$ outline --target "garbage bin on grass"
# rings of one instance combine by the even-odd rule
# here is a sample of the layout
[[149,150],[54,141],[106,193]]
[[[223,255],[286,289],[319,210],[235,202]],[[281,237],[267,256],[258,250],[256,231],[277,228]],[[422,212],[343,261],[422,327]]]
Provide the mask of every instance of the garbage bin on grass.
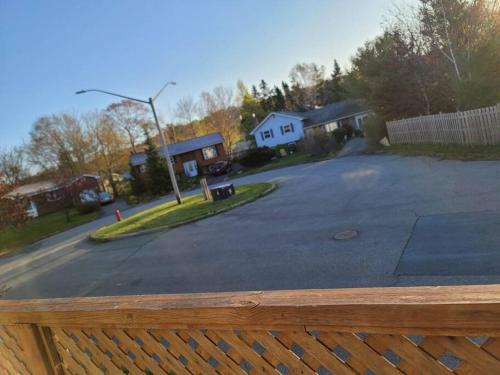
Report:
[[216,201],[226,199],[234,195],[235,195],[235,189],[233,184],[224,184],[226,185],[221,185],[210,189],[213,201]]

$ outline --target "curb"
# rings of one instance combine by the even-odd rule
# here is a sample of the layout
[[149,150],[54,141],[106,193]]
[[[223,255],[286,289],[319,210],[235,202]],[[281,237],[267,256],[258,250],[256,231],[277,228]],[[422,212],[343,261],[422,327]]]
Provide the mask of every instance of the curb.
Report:
[[101,243],[124,239],[158,232],[165,231],[184,225],[198,221],[230,210],[244,205],[252,202],[258,199],[267,195],[278,188],[278,184],[272,182],[269,188],[257,195],[240,202],[206,214],[198,217],[170,225],[166,225],[155,228],[119,235],[107,238],[103,238],[95,237],[95,232],[89,235],[89,239],[95,242]]

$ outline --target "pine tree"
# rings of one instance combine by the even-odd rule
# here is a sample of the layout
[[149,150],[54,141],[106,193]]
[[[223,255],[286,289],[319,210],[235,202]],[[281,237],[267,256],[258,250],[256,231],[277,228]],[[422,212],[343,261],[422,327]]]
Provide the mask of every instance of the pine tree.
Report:
[[283,91],[285,98],[285,109],[290,111],[294,111],[295,109],[295,102],[293,97],[293,93],[291,91],[289,86],[287,82],[282,81],[282,85]]
[[158,195],[170,192],[172,188],[167,166],[166,161],[160,154],[148,132],[146,132],[146,141],[145,143],[147,147],[145,152],[147,156],[146,165],[146,171],[148,178],[149,191],[154,195]]
[[133,166],[130,162],[129,164],[130,174],[132,178],[131,178],[130,182],[132,193],[137,196],[139,196],[147,192],[147,187],[144,180],[144,177],[140,172],[137,166]]
[[334,68],[332,73],[331,78],[326,86],[327,92],[325,97],[328,103],[340,101],[346,99],[346,91],[343,84],[343,79],[340,67],[337,61],[338,60],[334,60]]
[[284,111],[286,108],[286,102],[285,97],[283,93],[280,89],[280,88],[276,86],[274,87],[273,106],[273,111]]
[[252,95],[254,99],[259,100],[260,95],[259,94],[257,87],[254,85],[252,85]]

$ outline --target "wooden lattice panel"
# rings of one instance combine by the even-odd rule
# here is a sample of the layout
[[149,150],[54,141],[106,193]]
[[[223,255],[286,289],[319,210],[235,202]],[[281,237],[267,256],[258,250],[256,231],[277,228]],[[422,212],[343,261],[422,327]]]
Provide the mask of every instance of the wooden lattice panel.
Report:
[[32,374],[28,367],[22,341],[18,334],[18,329],[14,326],[0,326],[0,374]]
[[277,331],[259,330],[175,330],[58,328],[53,330],[54,340],[66,372],[70,374],[141,374],[281,374],[415,374],[500,374],[500,339],[491,337],[411,336],[384,334],[370,334],[307,330],[281,330]]

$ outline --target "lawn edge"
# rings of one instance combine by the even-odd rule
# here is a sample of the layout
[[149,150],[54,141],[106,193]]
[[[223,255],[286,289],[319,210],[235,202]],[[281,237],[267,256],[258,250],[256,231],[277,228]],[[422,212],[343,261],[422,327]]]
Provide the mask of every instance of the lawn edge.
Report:
[[174,224],[161,226],[156,228],[147,229],[130,233],[115,236],[107,237],[99,237],[95,236],[97,231],[93,232],[89,237],[92,241],[99,242],[107,242],[133,237],[164,231],[201,220],[230,210],[252,202],[256,200],[269,194],[278,188],[278,184],[274,183],[266,182],[271,184],[270,187],[259,194],[255,196],[234,204],[230,206],[217,210],[198,217],[187,220]]
[[52,237],[65,232],[76,228],[80,226],[88,224],[101,218],[102,217],[98,214],[94,219],[72,226],[67,227],[63,230],[59,230],[39,237],[36,241],[27,243],[18,247],[3,251],[0,250],[0,258],[10,255],[15,252],[19,252],[29,247],[37,244]]

